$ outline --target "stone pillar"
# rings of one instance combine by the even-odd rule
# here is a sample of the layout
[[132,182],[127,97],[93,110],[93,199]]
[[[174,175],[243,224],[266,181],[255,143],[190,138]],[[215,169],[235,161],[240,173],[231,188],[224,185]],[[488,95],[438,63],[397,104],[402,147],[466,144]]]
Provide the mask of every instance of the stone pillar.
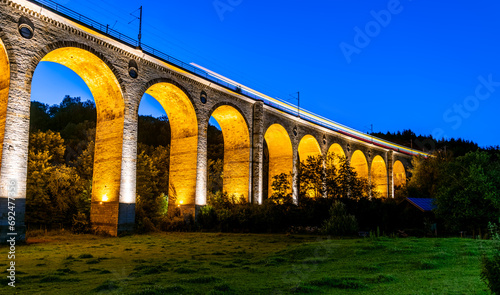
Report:
[[257,204],[262,204],[263,198],[263,163],[264,141],[263,102],[259,101],[254,104],[253,109],[253,118],[252,151],[252,175],[251,198],[250,202]]
[[118,236],[118,229],[119,209],[120,205],[118,200],[114,201],[110,201],[106,202],[98,201],[91,201],[91,209],[90,218],[92,226],[92,229],[98,233],[105,233],[114,236]]
[[129,232],[133,231],[135,223],[136,186],[137,144],[138,117],[137,112],[138,106],[133,104],[137,104],[134,99],[132,103],[127,103],[126,106],[124,121],[123,144],[122,156],[120,189],[118,221],[118,234],[125,232]]
[[207,201],[207,141],[207,134],[208,120],[200,119],[198,119],[198,140],[197,167],[196,189],[195,202],[195,207],[198,208],[202,206],[206,205]]
[[394,178],[393,172],[394,160],[394,153],[392,150],[387,153],[387,166],[386,164],[387,169],[388,183],[387,182],[388,188],[388,196],[386,197],[390,197],[394,198],[395,197]]
[[326,179],[328,177],[326,174],[326,162],[328,154],[328,146],[325,144],[327,143],[326,139],[326,135],[324,135],[322,140],[320,143],[322,159],[322,172],[324,173],[325,177],[322,181],[322,187],[323,193],[322,197],[325,198],[329,197],[328,196],[327,188]]
[[299,164],[300,166],[298,148],[299,143],[297,141],[295,137],[293,141],[292,141],[293,149],[293,156],[292,185],[292,196],[294,204],[298,205],[299,201],[300,186],[299,171]]
[[[28,61],[23,64],[17,64],[17,69],[11,73],[11,78],[7,109],[2,155],[0,179],[0,243],[6,243],[7,239],[11,237],[15,237],[16,241],[25,241],[25,219],[27,169],[29,134],[30,94],[30,84],[28,80],[32,77],[28,72]],[[26,53],[23,60],[30,60],[30,56]],[[11,219],[9,224],[9,216],[15,217],[15,221]]]

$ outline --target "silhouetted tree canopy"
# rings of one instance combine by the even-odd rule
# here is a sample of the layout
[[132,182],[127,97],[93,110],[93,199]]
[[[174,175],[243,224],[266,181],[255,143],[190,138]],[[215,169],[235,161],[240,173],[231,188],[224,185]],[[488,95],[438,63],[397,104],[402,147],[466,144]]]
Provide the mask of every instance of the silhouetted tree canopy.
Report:
[[389,132],[384,133],[380,132],[369,133],[376,137],[383,139],[408,147],[426,152],[432,152],[438,150],[446,150],[452,152],[455,157],[462,156],[471,151],[475,151],[479,149],[478,144],[468,140],[460,139],[436,139],[429,135],[416,135],[412,130],[403,130],[403,132],[398,131],[393,133]]

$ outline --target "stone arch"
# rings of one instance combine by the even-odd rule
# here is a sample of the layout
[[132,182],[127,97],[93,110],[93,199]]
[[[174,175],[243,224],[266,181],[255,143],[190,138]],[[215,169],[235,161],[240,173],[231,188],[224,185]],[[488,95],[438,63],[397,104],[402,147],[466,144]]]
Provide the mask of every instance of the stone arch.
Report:
[[[306,135],[302,137],[299,143],[298,150],[298,157],[300,162],[304,162],[310,157],[314,157],[322,155],[320,146],[316,138],[311,135]],[[321,189],[315,183],[311,183],[303,182],[303,178],[301,168],[299,170],[300,177],[299,178],[299,191],[303,191],[308,198],[315,198],[320,197],[320,193]]]
[[311,135],[306,135],[304,136],[303,136],[299,143],[298,149],[299,161],[306,161],[309,156],[315,156],[322,155],[321,150],[321,148],[316,138]]
[[387,168],[384,160],[379,154],[373,158],[371,165],[371,182],[375,187],[375,191],[379,193],[381,197],[388,197],[388,185]]
[[[237,111],[247,126],[252,126],[252,124],[251,119],[247,118],[247,115],[239,105],[234,103],[230,101],[222,101],[216,103],[212,106],[211,106],[209,114],[210,114],[206,120],[207,124],[210,119],[210,118],[216,110],[222,106],[227,106],[232,108]],[[208,126],[208,124],[205,125]]]
[[247,199],[249,198],[250,168],[250,134],[248,124],[241,112],[234,106],[227,104],[223,104],[215,108],[211,115],[217,122],[221,128],[224,141],[223,182],[223,191],[230,195],[234,194],[238,197],[242,195]]
[[351,156],[350,163],[351,167],[353,167],[354,171],[357,173],[358,177],[364,178],[368,180],[369,175],[368,164],[365,156],[363,152],[359,150],[356,150]]
[[397,160],[396,162],[395,160],[393,167],[394,187],[399,187],[405,185],[407,180],[405,168],[401,161]]
[[[267,130],[264,136],[269,152],[269,183],[268,181],[269,189],[269,196],[273,194],[271,187],[273,181],[273,177],[282,173],[289,174],[293,171],[293,147],[288,133],[282,125],[278,124],[272,124]],[[291,193],[291,186],[289,191]]]
[[[81,49],[79,50],[85,51],[93,55],[102,63],[111,71],[118,85],[121,89],[123,93],[127,93],[126,83],[123,83],[123,81],[121,73],[107,57],[101,52],[96,50],[92,47],[86,44],[81,43],[72,41],[59,41],[47,45],[44,47],[38,50],[31,62],[30,68],[32,69],[31,71],[26,73],[27,77],[26,81],[31,84],[34,71],[38,65],[42,61],[48,61],[44,58],[49,54],[50,54],[54,51],[65,48],[72,48],[75,50]],[[75,71],[77,74],[79,73]]]
[[5,131],[5,127],[7,114],[7,109],[9,92],[10,84],[10,66],[8,54],[6,47],[0,38],[0,168],[2,161],[3,147]]
[[[149,89],[156,84],[165,83],[170,84],[181,90],[183,93],[188,99],[190,103],[194,109],[196,114],[198,114],[199,109],[198,111],[197,105],[191,94],[186,87],[182,84],[173,79],[169,78],[157,78],[159,79],[154,79],[146,83],[141,89],[140,93],[147,93],[148,88]],[[137,114],[140,102],[140,100],[138,105],[137,103],[137,108],[135,111]]]
[[168,82],[159,82],[150,86],[145,92],[153,97],[161,104],[165,111],[169,120],[171,132],[169,171],[169,195],[176,195],[177,202],[184,205],[194,207],[195,203],[197,168],[198,125],[196,112],[192,103],[186,92],[173,83]]
[[94,227],[108,232],[113,235],[117,234],[118,215],[121,174],[122,152],[125,105],[121,87],[118,78],[106,62],[97,55],[88,50],[73,46],[54,48],[65,42],[48,46],[51,50],[42,57],[39,62],[54,62],[67,67],[79,75],[89,88],[96,104],[97,116],[92,191],[91,220]]
[[328,152],[328,154],[334,154],[336,157],[333,158],[333,163],[337,170],[339,169],[340,161],[340,160],[337,156],[341,157],[345,157],[346,156],[344,151],[342,147],[338,143],[334,143],[329,147]]

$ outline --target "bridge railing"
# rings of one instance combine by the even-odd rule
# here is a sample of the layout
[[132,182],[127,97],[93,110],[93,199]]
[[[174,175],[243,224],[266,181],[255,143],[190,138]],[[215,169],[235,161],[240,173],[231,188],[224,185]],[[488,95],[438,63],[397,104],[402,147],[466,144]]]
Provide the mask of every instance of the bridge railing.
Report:
[[153,57],[178,67],[195,75],[201,77],[217,84],[232,91],[239,93],[253,99],[262,101],[267,105],[291,115],[298,116],[302,119],[327,128],[359,139],[383,147],[413,155],[428,155],[425,153],[421,152],[391,143],[381,139],[360,132],[356,130],[323,117],[304,110],[300,110],[294,105],[286,101],[275,98],[271,98],[264,95],[258,95],[242,86],[217,77],[200,68],[184,62],[165,53],[147,45],[140,43],[135,39],[121,33],[111,28],[107,25],[102,24],[51,0],[26,0],[46,9],[89,27],[114,39],[133,47],[139,48],[145,53]]

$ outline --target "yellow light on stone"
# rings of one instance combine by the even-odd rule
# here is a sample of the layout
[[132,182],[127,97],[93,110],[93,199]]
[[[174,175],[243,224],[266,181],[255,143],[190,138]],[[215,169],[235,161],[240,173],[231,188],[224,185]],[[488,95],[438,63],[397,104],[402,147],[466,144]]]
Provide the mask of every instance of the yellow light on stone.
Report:
[[[299,161],[303,162],[307,161],[308,157],[312,157],[321,156],[321,149],[319,144],[315,138],[311,135],[306,135],[302,137],[299,143],[298,149],[299,157]],[[310,188],[304,193],[311,198],[320,197],[315,189]]]
[[375,190],[379,193],[381,197],[387,197],[388,192],[388,188],[387,183],[388,183],[387,170],[384,159],[378,155],[373,158],[371,169],[371,181],[372,185],[375,185]]
[[367,160],[363,152],[359,150],[357,150],[351,155],[350,164],[350,165],[358,175],[360,177],[364,178],[368,180],[369,175],[368,172],[368,165]]
[[179,203],[182,205],[183,203],[182,199]]
[[0,39],[0,73],[2,73],[0,80],[0,164],[1,166],[1,161],[4,137],[6,117],[7,115],[7,104],[9,91],[10,81],[10,67],[8,58],[6,50],[4,45]]
[[400,162],[399,160],[394,163],[393,168],[394,186],[397,187],[401,186],[406,184],[406,174],[404,166],[401,161]]
[[[163,107],[169,119],[171,131],[170,159],[169,164],[169,185],[170,189],[169,194],[174,195],[181,196],[187,205],[194,205],[196,192],[198,149],[198,120],[196,116],[196,112],[189,98],[183,90],[173,84],[162,82],[153,85],[145,92],[154,97]],[[181,203],[177,200],[177,204]]]
[[[51,51],[43,57],[42,62],[53,62],[65,66],[75,72],[87,85],[95,100],[97,117],[92,185],[92,200],[98,204],[103,201],[101,208],[110,203],[119,201],[120,197],[121,167],[122,161],[123,139],[125,104],[120,84],[112,70],[97,56],[86,50],[74,47],[63,47]],[[115,216],[109,216],[107,211],[100,211],[91,213],[91,223],[116,223]]]
[[238,110],[231,106],[227,105],[221,105],[211,115],[217,122],[221,128],[224,141],[223,182],[223,190],[230,195],[243,196],[248,198],[249,192],[250,166],[250,135],[248,126],[243,116]]
[[[285,128],[281,125],[277,124],[273,124],[267,130],[264,137],[268,147],[269,155],[269,169],[268,196],[272,195],[274,191],[272,190],[273,177],[283,173],[290,174],[293,169],[293,150],[290,138]],[[287,193],[292,193],[291,185]],[[259,197],[259,203],[262,203],[262,199]]]

